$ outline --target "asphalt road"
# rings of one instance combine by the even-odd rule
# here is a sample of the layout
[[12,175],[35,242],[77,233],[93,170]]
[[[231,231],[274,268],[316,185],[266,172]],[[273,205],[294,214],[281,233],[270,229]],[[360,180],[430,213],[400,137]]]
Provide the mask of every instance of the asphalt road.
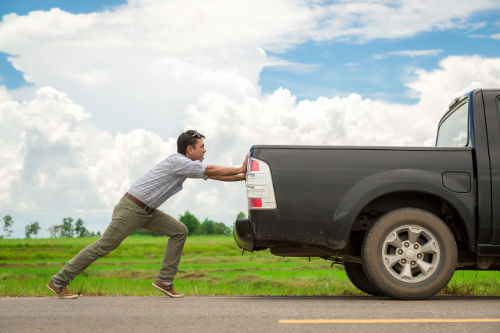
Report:
[[54,297],[0,298],[0,332],[7,332],[204,332],[361,332],[458,332],[500,332],[500,297],[437,297],[424,301],[399,301],[387,298],[334,296],[330,297],[188,297],[181,299],[155,296],[151,297],[84,297],[74,300],[61,300]]

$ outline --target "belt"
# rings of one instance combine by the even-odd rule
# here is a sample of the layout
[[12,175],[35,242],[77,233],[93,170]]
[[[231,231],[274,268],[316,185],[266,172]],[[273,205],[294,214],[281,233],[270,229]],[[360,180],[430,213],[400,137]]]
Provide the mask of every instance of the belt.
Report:
[[129,192],[125,193],[124,198],[128,198],[129,199],[136,204],[141,208],[147,212],[149,214],[150,214],[156,209],[148,206],[138,199],[129,193],[127,193]]

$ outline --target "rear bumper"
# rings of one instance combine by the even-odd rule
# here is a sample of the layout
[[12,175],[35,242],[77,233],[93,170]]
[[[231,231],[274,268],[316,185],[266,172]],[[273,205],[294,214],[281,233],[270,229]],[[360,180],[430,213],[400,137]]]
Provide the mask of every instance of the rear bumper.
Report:
[[233,234],[235,241],[239,247],[248,251],[252,252],[254,249],[255,240],[253,234],[250,224],[250,221],[247,219],[243,219],[241,220],[237,220],[234,224],[233,230]]

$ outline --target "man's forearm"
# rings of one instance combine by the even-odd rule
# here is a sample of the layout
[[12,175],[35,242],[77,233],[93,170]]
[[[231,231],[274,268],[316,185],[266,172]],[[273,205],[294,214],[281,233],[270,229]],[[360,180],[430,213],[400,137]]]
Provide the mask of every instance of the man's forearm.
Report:
[[241,173],[239,174],[228,176],[209,176],[210,180],[211,179],[222,181],[238,181],[245,180],[246,175],[245,173]]
[[215,165],[208,165],[205,171],[205,173],[209,178],[216,179],[213,177],[230,176],[237,175],[245,172],[246,170],[245,171],[243,167],[234,168],[236,167],[227,167]]

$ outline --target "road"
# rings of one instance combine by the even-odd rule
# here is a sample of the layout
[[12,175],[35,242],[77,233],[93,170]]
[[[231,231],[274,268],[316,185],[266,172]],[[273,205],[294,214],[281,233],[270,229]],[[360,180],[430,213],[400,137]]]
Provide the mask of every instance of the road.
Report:
[[71,300],[61,300],[54,297],[0,298],[0,332],[11,332],[204,332],[361,332],[387,332],[392,329],[401,332],[500,332],[500,297],[437,297],[424,301],[400,301],[387,298],[338,296],[326,297],[275,297],[271,296],[253,297],[234,296],[222,297],[187,297],[179,299],[157,296],[151,297],[88,297]]

